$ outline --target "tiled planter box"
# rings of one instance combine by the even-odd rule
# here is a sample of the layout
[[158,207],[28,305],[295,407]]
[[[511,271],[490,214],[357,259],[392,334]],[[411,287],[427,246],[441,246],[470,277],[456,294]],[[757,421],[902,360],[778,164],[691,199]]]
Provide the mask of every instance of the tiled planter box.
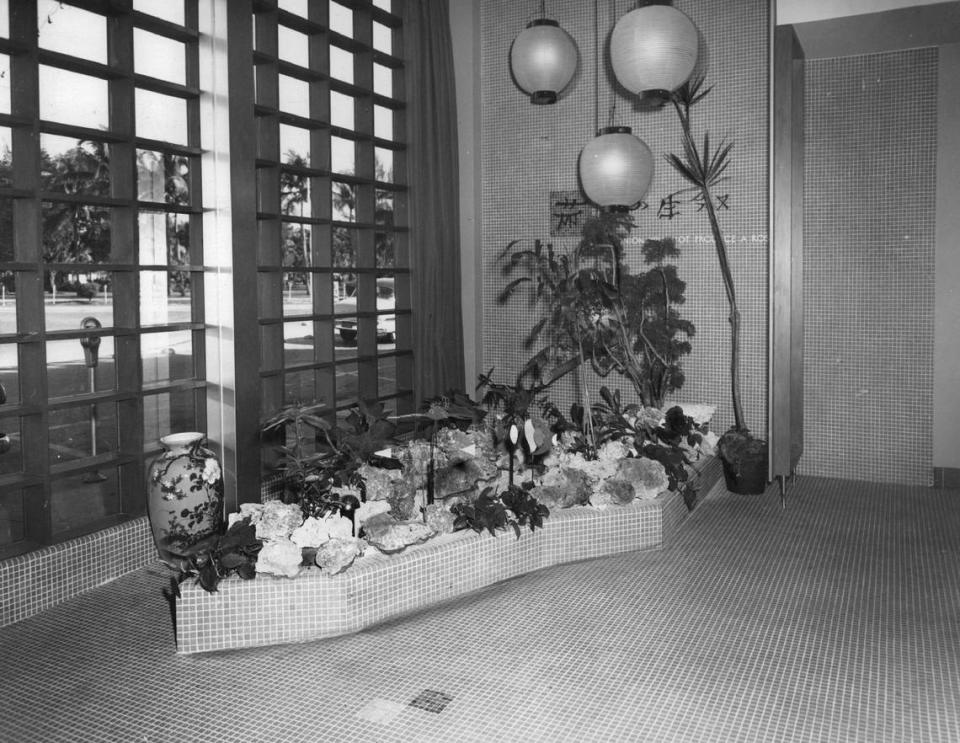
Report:
[[[260,576],[248,582],[234,577],[221,582],[218,593],[209,594],[189,580],[181,585],[181,596],[176,603],[176,630],[178,653],[191,653],[306,641],[351,633],[387,620],[522,574],[558,564],[643,549],[659,549],[672,538],[688,512],[680,494],[666,493],[654,500],[603,509],[580,507],[553,511],[540,531],[524,530],[518,540],[511,529],[496,536],[463,531],[438,537],[389,557],[372,550],[340,575],[328,576],[313,567],[294,579]],[[704,468],[700,491],[701,498],[719,479],[718,461]]]

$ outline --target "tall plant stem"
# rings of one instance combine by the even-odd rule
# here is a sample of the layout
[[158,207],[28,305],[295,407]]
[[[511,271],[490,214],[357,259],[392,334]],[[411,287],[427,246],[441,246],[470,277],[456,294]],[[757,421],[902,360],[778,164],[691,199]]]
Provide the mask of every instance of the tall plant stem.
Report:
[[730,359],[731,393],[736,430],[746,431],[742,409],[740,386],[740,358],[739,347],[741,318],[737,305],[735,290],[724,239],[719,224],[710,187],[711,180],[710,163],[706,162],[698,149],[691,132],[689,113],[689,105],[681,102],[674,98],[673,102],[681,124],[686,151],[695,158],[697,162],[689,164],[695,167],[699,180],[697,187],[700,192],[708,216],[729,307],[729,320],[731,331],[731,355]]

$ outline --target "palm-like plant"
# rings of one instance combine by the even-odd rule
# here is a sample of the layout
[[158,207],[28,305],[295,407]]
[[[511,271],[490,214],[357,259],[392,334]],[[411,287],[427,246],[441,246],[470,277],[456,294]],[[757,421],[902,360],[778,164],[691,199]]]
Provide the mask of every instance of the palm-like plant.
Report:
[[730,163],[729,155],[734,143],[722,141],[712,149],[708,132],[704,135],[702,151],[698,146],[691,129],[690,109],[707,95],[712,88],[703,89],[704,77],[698,76],[688,81],[672,94],[671,101],[680,121],[683,139],[683,156],[672,153],[666,156],[667,160],[691,186],[689,188],[699,193],[709,220],[730,311],[729,318],[731,330],[731,391],[736,431],[747,432],[742,411],[739,368],[740,364],[739,342],[741,318],[737,305],[736,294],[724,239],[718,220],[713,197],[713,188],[727,177],[723,175]]

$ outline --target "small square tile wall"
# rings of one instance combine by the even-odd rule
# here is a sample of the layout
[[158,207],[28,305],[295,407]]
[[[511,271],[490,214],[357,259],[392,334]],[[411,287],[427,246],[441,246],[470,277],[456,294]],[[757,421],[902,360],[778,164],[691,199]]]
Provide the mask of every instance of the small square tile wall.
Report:
[[937,48],[928,48],[858,56],[811,60],[805,65],[804,332],[804,453],[798,469],[802,474],[918,485],[933,485],[932,450],[936,169],[937,165]]
[[143,517],[95,533],[91,535],[8,559],[0,562],[0,626],[14,623],[30,617],[63,601],[146,565],[157,559],[148,521]]
[[[652,149],[655,171],[644,209],[633,212],[637,227],[625,246],[624,259],[635,273],[644,268],[640,247],[645,239],[674,237],[680,249],[679,275],[687,284],[681,315],[696,325],[692,354],[683,360],[686,382],[676,397],[679,402],[703,402],[718,406],[712,428],[722,432],[733,422],[729,386],[729,312],[707,215],[683,193],[672,219],[660,202],[686,185],[664,159],[665,154],[682,152],[681,129],[673,107],[641,112],[612,82],[602,54],[598,86],[594,86],[597,48],[594,32],[594,4],[575,0],[557,0],[547,5],[547,14],[575,39],[580,55],[579,72],[555,105],[534,105],[512,81],[509,63],[510,45],[527,23],[539,15],[538,4],[508,0],[486,0],[481,4],[482,82],[482,236],[483,370],[494,368],[494,380],[510,383],[535,349],[524,348],[523,339],[542,311],[519,296],[502,305],[496,299],[506,282],[499,257],[510,241],[519,239],[531,247],[534,239],[549,241],[561,252],[570,253],[578,243],[579,235],[550,237],[550,192],[579,190],[578,159],[582,147],[605,125],[615,102],[614,124],[629,126]],[[699,142],[708,131],[713,145],[725,138],[734,143],[726,179],[716,196],[724,198],[718,217],[725,236],[742,317],[741,372],[745,422],[759,436],[766,431],[767,233],[767,28],[770,4],[764,0],[677,0],[673,5],[691,18],[701,33],[701,64],[712,92],[692,109],[693,133]],[[629,3],[599,3],[600,45],[604,45],[615,20],[634,7]],[[585,381],[594,399],[601,384],[620,389],[628,402],[636,401],[630,383],[614,373],[602,380],[587,372]],[[550,389],[550,399],[566,411],[577,398],[572,374]]]
[[[158,559],[148,519],[141,517],[89,535],[4,560],[0,560],[0,627],[20,621],[127,573],[140,568]],[[279,477],[264,481],[261,494],[262,500],[277,496],[283,491]]]

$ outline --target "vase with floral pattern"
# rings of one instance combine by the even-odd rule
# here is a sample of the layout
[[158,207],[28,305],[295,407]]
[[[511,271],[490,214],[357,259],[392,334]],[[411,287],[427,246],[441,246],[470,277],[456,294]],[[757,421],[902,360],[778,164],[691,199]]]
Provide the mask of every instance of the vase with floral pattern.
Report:
[[165,450],[151,463],[148,475],[148,511],[155,544],[162,559],[175,562],[183,552],[202,540],[221,531],[223,516],[223,480],[220,464],[214,452],[204,447],[205,435],[199,432],[182,432],[165,436],[159,439]]

